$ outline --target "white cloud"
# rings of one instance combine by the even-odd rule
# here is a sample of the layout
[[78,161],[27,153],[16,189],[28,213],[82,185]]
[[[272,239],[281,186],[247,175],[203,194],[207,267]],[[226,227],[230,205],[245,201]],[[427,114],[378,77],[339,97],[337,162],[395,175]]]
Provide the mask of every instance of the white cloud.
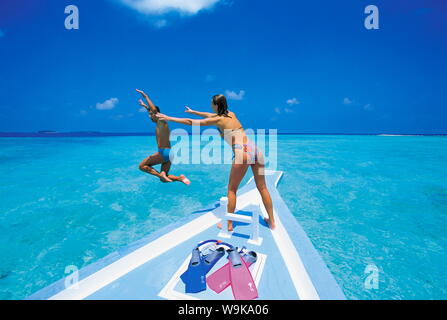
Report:
[[373,111],[374,109],[374,107],[370,104],[365,104],[367,105],[363,105],[365,106],[363,107],[365,111]]
[[141,107],[138,111],[141,113],[147,112],[147,109],[143,107]]
[[86,110],[82,110],[81,109],[80,114],[83,116],[87,115],[87,111]]
[[111,98],[101,103],[97,103],[96,105],[96,109],[99,110],[109,110],[114,109],[119,102],[118,98]]
[[[274,110],[276,114],[280,114],[284,113],[288,114],[295,113],[295,110],[291,108],[287,107],[284,108],[276,107]],[[293,98],[286,100],[286,102],[289,106],[292,106],[300,104],[300,101],[296,98]]]
[[343,104],[348,105],[352,104],[353,102],[350,98],[346,97],[343,99]]
[[149,15],[161,15],[170,12],[177,12],[182,14],[186,14],[193,15],[198,13],[199,11],[211,8],[221,0],[121,0],[121,2],[138,11],[141,13]]
[[346,96],[343,100],[343,104],[346,105],[350,105],[356,108],[363,108],[364,111],[373,111],[375,108],[370,103],[364,104],[361,102],[356,101],[351,99],[347,97]]
[[243,100],[244,96],[245,96],[245,92],[244,90],[240,90],[239,93],[237,93],[234,91],[226,90],[225,93],[227,97],[228,98],[232,100]]
[[291,106],[300,104],[300,102],[301,101],[297,100],[297,98],[291,98],[293,99],[288,99],[286,102],[287,104]]

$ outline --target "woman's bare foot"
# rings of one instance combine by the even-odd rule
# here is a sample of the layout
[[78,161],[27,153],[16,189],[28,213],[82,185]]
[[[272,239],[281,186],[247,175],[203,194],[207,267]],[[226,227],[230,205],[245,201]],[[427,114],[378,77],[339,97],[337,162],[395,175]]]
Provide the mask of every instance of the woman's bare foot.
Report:
[[[232,221],[228,221],[228,231],[231,232],[233,231],[233,223]],[[220,229],[222,229],[222,223],[218,223],[217,226]]]
[[160,172],[160,180],[164,182],[174,182],[170,179],[169,179],[164,171]]
[[273,221],[274,222],[270,222],[270,219],[266,218],[264,218],[264,220],[267,224],[271,230],[275,230],[276,226],[275,222]]
[[180,176],[181,180],[180,181],[186,185],[190,185],[191,182],[190,181],[185,175],[181,174]]

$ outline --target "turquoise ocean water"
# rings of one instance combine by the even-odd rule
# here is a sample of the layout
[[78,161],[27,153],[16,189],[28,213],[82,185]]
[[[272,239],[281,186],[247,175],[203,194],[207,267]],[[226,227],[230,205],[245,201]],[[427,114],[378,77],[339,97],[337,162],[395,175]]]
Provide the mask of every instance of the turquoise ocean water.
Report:
[[[286,172],[278,188],[284,199],[311,239],[349,299],[447,299],[447,278],[444,273],[447,262],[447,137],[325,136],[285,135],[278,137],[279,157],[278,169]],[[0,221],[0,299],[21,299],[63,277],[66,265],[74,265],[81,268],[130,243],[196,210],[205,208],[225,193],[230,167],[226,165],[184,165],[172,168],[172,173],[185,173],[193,183],[188,187],[181,184],[163,184],[138,170],[139,161],[157,149],[153,137],[85,137],[81,138],[0,138],[0,178],[1,186]],[[379,289],[367,289],[364,284],[368,275],[364,270],[369,264],[378,267]]]

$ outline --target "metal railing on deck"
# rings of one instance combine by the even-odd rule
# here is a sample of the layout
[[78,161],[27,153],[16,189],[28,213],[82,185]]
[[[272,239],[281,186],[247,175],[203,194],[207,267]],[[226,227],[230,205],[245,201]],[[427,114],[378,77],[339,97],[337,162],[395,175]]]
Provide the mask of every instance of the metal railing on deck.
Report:
[[259,221],[260,209],[259,205],[249,205],[243,209],[253,214],[250,216],[226,212],[228,203],[228,197],[222,197],[219,202],[220,202],[221,213],[220,215],[222,219],[222,228],[218,236],[224,238],[231,238],[231,232],[228,231],[226,224],[228,220],[234,221],[251,224],[251,232],[249,240],[247,242],[254,245],[261,245],[263,239],[259,235]]

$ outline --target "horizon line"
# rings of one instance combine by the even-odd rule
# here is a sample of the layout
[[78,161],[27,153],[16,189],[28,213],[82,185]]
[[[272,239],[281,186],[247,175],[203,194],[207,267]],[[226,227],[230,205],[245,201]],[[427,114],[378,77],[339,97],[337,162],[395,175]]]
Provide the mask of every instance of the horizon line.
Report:
[[[49,131],[27,132],[0,132],[0,137],[72,137],[117,136],[154,136],[156,133],[148,132],[112,132],[90,131],[62,131],[60,132],[47,130]],[[277,132],[277,135],[372,135],[376,136],[380,135],[401,136],[446,136],[447,133],[410,133],[388,132],[309,132]],[[189,132],[188,134],[194,135],[198,134]],[[266,135],[268,135],[268,131],[266,131]]]

